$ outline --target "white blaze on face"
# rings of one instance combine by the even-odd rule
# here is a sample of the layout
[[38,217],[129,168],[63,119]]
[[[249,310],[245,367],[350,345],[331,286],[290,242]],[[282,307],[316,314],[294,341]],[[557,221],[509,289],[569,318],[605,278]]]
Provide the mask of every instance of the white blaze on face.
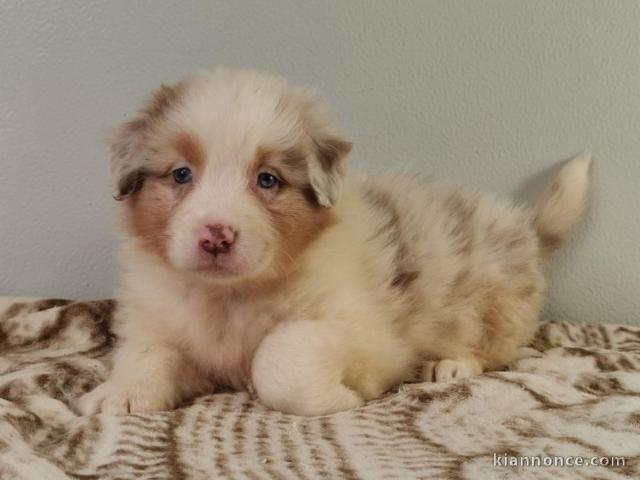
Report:
[[[249,183],[247,161],[230,158],[225,161],[216,161],[208,160],[204,170],[194,181],[193,189],[176,210],[170,221],[169,230],[171,236],[168,252],[170,261],[178,268],[189,270],[199,270],[228,275],[246,276],[254,274],[265,268],[273,258],[276,242],[268,216],[251,191]],[[228,253],[218,256],[214,256],[200,248],[201,233],[210,225],[220,225],[230,227],[236,234],[236,238]]]

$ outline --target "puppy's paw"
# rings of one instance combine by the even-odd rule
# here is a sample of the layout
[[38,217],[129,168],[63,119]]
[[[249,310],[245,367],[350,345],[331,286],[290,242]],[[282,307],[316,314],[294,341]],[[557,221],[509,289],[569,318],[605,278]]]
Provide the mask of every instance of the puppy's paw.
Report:
[[106,382],[80,398],[78,405],[79,410],[82,415],[93,415],[99,413],[114,415],[122,415],[130,413],[149,413],[173,409],[175,405],[173,392],[165,386],[155,385],[147,383],[134,383],[122,384],[110,382]]
[[422,372],[423,381],[430,382],[445,382],[474,376],[480,374],[482,371],[481,367],[477,361],[473,359],[444,359],[437,361],[427,361],[424,366]]

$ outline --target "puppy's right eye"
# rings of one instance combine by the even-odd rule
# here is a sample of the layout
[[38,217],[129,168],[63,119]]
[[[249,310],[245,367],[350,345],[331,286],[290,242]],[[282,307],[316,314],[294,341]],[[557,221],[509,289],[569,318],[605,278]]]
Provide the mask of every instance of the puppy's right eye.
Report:
[[189,183],[192,179],[192,173],[190,169],[186,167],[182,167],[172,171],[172,175],[175,182],[179,184],[184,184]]
[[257,181],[260,188],[265,189],[270,189],[277,186],[280,182],[278,178],[274,175],[268,172],[260,172],[258,176],[258,180]]

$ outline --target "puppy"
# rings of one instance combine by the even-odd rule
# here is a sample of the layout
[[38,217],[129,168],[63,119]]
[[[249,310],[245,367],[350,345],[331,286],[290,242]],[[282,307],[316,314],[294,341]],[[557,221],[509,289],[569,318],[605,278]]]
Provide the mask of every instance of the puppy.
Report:
[[448,381],[499,368],[516,359],[535,333],[545,287],[542,266],[547,255],[557,248],[580,216],[587,197],[590,157],[583,154],[567,164],[535,205],[526,208],[506,200],[417,177],[397,175],[370,178],[345,176],[345,162],[351,148],[317,98],[304,89],[291,87],[281,78],[254,71],[219,69],[194,75],[172,87],[161,87],[134,118],[116,130],[112,142],[112,170],[121,223],[127,236],[122,257],[123,271],[117,332],[120,338],[110,379],[80,399],[83,414],[105,413],[118,414],[167,410],[197,395],[220,387],[253,388],[265,406],[293,414],[320,415],[357,407],[421,372],[424,381]]

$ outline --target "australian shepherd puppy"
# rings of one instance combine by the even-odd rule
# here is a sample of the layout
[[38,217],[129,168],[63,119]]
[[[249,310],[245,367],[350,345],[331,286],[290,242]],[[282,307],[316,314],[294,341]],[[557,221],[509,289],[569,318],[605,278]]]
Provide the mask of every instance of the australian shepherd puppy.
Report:
[[218,69],[194,75],[175,85],[159,89],[136,116],[115,131],[112,141],[112,170],[121,223],[126,234],[117,332],[120,338],[110,379],[80,399],[80,410],[85,414],[100,412],[117,414],[168,410],[195,396],[219,388],[252,389],[266,406],[296,415],[318,415],[357,407],[420,373],[425,381],[444,382],[503,367],[518,357],[535,332],[545,289],[543,262],[579,218],[587,197],[590,157],[584,154],[566,164],[536,204],[520,207],[511,201],[414,176],[395,175],[367,177],[345,176],[345,163],[352,144],[343,138],[318,98],[276,76],[255,71]]

